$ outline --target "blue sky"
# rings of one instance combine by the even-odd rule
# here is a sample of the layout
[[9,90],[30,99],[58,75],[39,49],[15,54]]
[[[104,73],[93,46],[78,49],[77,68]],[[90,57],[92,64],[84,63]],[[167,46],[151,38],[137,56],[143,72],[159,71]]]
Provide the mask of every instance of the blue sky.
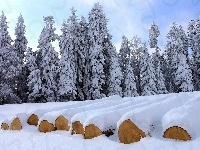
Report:
[[[160,48],[163,50],[165,46],[166,42],[166,35],[170,28],[173,22],[180,24],[186,29],[188,22],[192,19],[197,19],[200,15],[200,0],[1,0],[0,10],[4,12],[7,17],[7,21],[9,22],[9,33],[14,40],[14,31],[17,21],[20,12],[23,16],[25,21],[26,29],[26,36],[28,40],[28,46],[29,46],[36,50],[38,43],[38,39],[44,25],[43,20],[43,16],[47,16],[50,15],[54,16],[55,21],[55,25],[57,29],[56,33],[60,34],[60,28],[64,19],[68,19],[71,14],[69,9],[73,6],[77,11],[77,16],[80,18],[81,15],[87,19],[90,11],[92,7],[95,2],[100,2],[108,19],[109,19],[108,26],[109,32],[114,36],[112,40],[118,51],[121,44],[121,39],[123,35],[127,36],[130,40],[134,35],[140,37],[142,41],[148,41],[148,30],[152,22],[155,21],[158,26],[161,33],[158,39]],[[57,47],[58,43],[56,41],[53,46]]]

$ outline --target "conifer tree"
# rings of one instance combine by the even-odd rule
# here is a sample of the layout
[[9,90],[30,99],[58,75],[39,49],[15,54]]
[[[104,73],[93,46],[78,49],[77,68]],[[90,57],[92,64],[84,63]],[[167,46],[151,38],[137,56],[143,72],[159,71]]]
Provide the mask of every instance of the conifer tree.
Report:
[[124,91],[126,86],[125,81],[125,76],[127,65],[130,60],[130,50],[129,43],[128,39],[124,36],[123,35],[122,40],[121,47],[119,51],[119,62],[121,69],[122,75],[123,77],[121,83],[122,91]]
[[188,29],[188,36],[190,48],[192,49],[192,58],[193,62],[191,67],[192,67],[193,72],[193,76],[194,80],[193,81],[194,85],[194,89],[198,91],[200,90],[200,43],[199,45],[200,41],[200,18],[196,19],[198,20],[192,20],[189,22]]
[[23,102],[26,102],[28,94],[27,96],[28,89],[27,84],[28,71],[27,68],[24,63],[25,56],[25,52],[27,48],[27,44],[28,42],[25,36],[25,31],[26,33],[24,22],[24,20],[21,14],[20,15],[18,19],[18,22],[16,27],[15,30],[16,39],[14,41],[13,47],[19,58],[19,62],[18,63],[22,66],[22,70],[19,75],[19,76],[16,77],[15,81],[13,81],[16,85],[15,90],[16,88],[16,92],[20,98],[21,98]]
[[15,90],[15,82],[13,82],[16,77],[18,76],[21,71],[21,65],[17,62],[19,62],[19,58],[17,54],[14,50],[13,46],[11,44],[12,40],[8,32],[8,28],[7,24],[6,17],[2,11],[2,15],[0,17],[0,65],[1,63],[0,70],[0,84],[1,92],[0,94],[1,98],[1,102],[2,104],[7,103],[21,103],[21,99],[16,95]]
[[179,62],[177,66],[177,69],[175,73],[175,78],[174,80],[175,84],[178,88],[178,92],[190,92],[194,90],[193,84],[192,81],[192,72],[187,62],[187,57],[183,54],[179,54]]
[[59,39],[59,36],[56,34],[55,33],[56,28],[52,25],[54,24],[54,20],[52,16],[47,16],[49,17],[44,17],[44,21],[46,25],[43,29],[42,31],[38,43],[39,41],[38,49],[39,47],[39,52],[41,59],[41,61],[39,61],[39,67],[41,79],[41,84],[42,90],[41,90],[44,102],[48,102],[57,101],[57,94],[56,96],[57,90],[57,86],[58,66],[58,53],[56,52],[52,46],[51,42],[56,41],[54,40]]
[[140,80],[141,82],[141,76],[140,71],[141,73],[141,68],[140,63],[142,55],[142,46],[140,38],[139,38],[136,36],[134,36],[132,40],[130,42],[130,48],[131,60],[131,64],[133,71],[137,89],[138,94],[141,95],[142,90],[140,84],[141,86]]
[[40,71],[37,66],[36,61],[35,55],[31,48],[28,48],[26,54],[26,67],[28,68],[29,74],[27,80],[28,91],[29,95],[28,96],[28,101],[26,102],[33,103],[43,102],[42,95],[41,97],[42,90],[41,92],[42,88],[41,85],[42,83],[40,75]]
[[109,70],[109,85],[108,92],[109,90],[108,96],[114,95],[118,95],[122,96],[122,94],[121,81],[123,76],[122,75],[121,69],[119,64],[118,57],[115,47],[113,47],[111,57],[110,56],[111,62]]
[[105,48],[103,44],[105,39],[108,38],[107,30],[106,23],[107,25],[107,20],[105,19],[105,15],[103,12],[102,6],[97,3],[96,3],[89,14],[89,20],[88,33],[90,40],[89,45],[90,43],[89,54],[90,61],[91,67],[90,75],[91,85],[90,89],[91,95],[91,99],[98,99],[106,96],[106,93],[103,88],[105,87],[106,77],[107,77],[105,71],[105,57],[104,48]]
[[136,85],[134,76],[132,67],[131,66],[130,61],[129,61],[126,68],[124,77],[126,78],[124,79],[125,87],[123,92],[123,96],[126,97],[133,97],[138,96]]
[[142,48],[141,46],[142,57],[141,55],[140,66],[141,69],[140,72],[141,77],[140,75],[141,82],[140,80],[141,92],[142,90],[141,94],[142,96],[149,95],[154,95],[158,93],[156,86],[155,80],[156,81],[155,75],[155,71],[149,55],[148,50],[146,47],[146,43],[143,43]]
[[178,67],[179,69],[180,61],[180,55],[185,55],[187,64],[189,67],[188,50],[188,43],[186,35],[184,32],[184,29],[183,31],[182,26],[177,26],[176,22],[175,24],[174,22],[173,25],[167,35],[167,39],[168,39],[165,52],[168,68],[168,74],[166,79],[169,84],[168,83],[169,92],[180,92],[180,88],[178,84],[175,83],[176,74]]
[[60,67],[59,77],[58,86],[58,96],[60,97],[60,101],[65,101],[72,100],[76,99],[76,94],[77,96],[76,89],[76,71],[74,57],[73,40],[70,34],[71,33],[70,28],[70,24],[64,21],[61,29],[62,33],[61,37],[59,42],[60,50],[61,57],[59,65]]
[[157,46],[157,42],[158,42],[157,38],[160,34],[159,30],[157,25],[153,22],[151,25],[150,29],[149,30],[149,40],[150,48],[156,48]]

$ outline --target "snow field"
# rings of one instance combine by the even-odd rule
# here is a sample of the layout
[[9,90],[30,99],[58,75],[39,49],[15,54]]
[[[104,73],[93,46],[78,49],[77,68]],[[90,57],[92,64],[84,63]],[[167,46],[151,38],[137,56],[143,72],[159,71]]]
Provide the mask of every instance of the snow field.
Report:
[[156,103],[154,103],[150,105],[139,108],[137,108],[124,114],[121,118],[117,123],[117,125],[118,131],[120,126],[125,120],[129,120],[129,119],[140,129],[147,135],[152,133],[152,130],[157,127],[161,124],[161,120],[164,114],[170,110],[172,109],[180,106],[187,102],[190,99],[195,96],[195,93],[189,95],[186,93],[180,93],[176,94],[173,94],[164,100]]
[[198,94],[183,105],[179,107],[169,110],[162,118],[162,124],[163,132],[164,132],[169,128],[175,126],[181,127],[182,128],[187,131],[187,132],[191,137],[193,139],[200,137],[200,128],[199,130],[200,122],[200,118],[199,120],[200,112],[200,94]]

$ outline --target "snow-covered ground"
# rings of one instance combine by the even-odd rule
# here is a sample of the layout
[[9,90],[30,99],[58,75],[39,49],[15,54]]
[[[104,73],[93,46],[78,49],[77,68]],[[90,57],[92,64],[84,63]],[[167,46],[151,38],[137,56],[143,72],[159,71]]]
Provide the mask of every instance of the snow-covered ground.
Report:
[[[140,140],[139,142],[130,144],[123,144],[119,142],[118,135],[116,130],[114,135],[107,137],[104,135],[91,139],[84,139],[82,135],[73,135],[68,131],[55,131],[48,133],[43,133],[39,132],[37,127],[22,123],[23,126],[21,131],[5,130],[0,130],[0,150],[25,150],[29,149],[34,150],[46,149],[51,150],[122,150],[124,149],[129,150],[133,149],[142,150],[198,150],[200,146],[200,125],[198,125],[199,121],[194,122],[196,117],[198,119],[200,107],[199,103],[200,97],[200,92],[191,92],[189,93],[184,93],[163,95],[153,96],[137,97],[133,98],[121,98],[116,96],[103,100],[102,104],[106,102],[112,104],[117,104],[117,107],[113,106],[105,105],[109,108],[102,108],[102,114],[112,114],[111,112],[116,112],[117,114],[117,109],[121,110],[122,109],[131,108],[124,104],[131,104],[129,100],[136,101],[134,105],[136,105],[141,99],[141,103],[149,104],[143,107],[138,107],[136,110],[134,106],[132,110],[127,109],[128,113],[119,119],[118,121],[128,119],[127,117],[134,112],[142,115],[141,116],[137,116],[141,121],[143,116],[145,121],[148,117],[154,120],[159,122],[163,125],[155,129],[151,137],[148,136]],[[75,109],[77,104],[77,109],[83,108],[82,102],[66,102],[64,103],[56,103],[36,104],[32,104],[6,105],[0,106],[1,113],[0,114],[0,121],[8,120],[14,116],[18,116],[23,117],[22,113],[23,114],[40,111],[44,109],[46,114],[48,108],[50,112],[56,107],[56,112],[60,106],[61,111],[65,105],[68,110],[70,106]],[[192,130],[192,136],[195,134],[191,141],[179,141],[168,139],[163,138],[163,128],[169,127],[173,124],[175,125],[181,125],[192,128],[192,121],[195,125],[194,130]],[[95,116],[95,112],[94,110],[88,107],[84,107],[84,111],[89,112],[85,109],[88,108],[93,114],[91,115],[88,114],[88,117]],[[118,103],[113,103],[114,98],[122,103],[121,107],[118,106]],[[91,107],[95,106],[97,104],[91,101]],[[110,113],[105,113],[106,109],[111,110]],[[96,114],[100,115],[100,108],[96,113]],[[185,122],[183,121],[184,117],[188,120]],[[90,102],[86,102],[87,106],[90,106],[89,104]],[[23,120],[27,120],[25,114]],[[165,107],[169,107],[169,111],[165,108]],[[197,112],[198,116],[194,117]],[[101,123],[101,121],[97,121],[97,123]],[[78,110],[77,113],[81,113]],[[120,112],[126,112],[125,110]],[[176,117],[177,119],[177,124],[176,123]],[[168,111],[165,113],[166,109]],[[105,107],[103,104],[102,107]],[[178,102],[174,102],[177,100]],[[112,109],[117,108],[114,110]]]

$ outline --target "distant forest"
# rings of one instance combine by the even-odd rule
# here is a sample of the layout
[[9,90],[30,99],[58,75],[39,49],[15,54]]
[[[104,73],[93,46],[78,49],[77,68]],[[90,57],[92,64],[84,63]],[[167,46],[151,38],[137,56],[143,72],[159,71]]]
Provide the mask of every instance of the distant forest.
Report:
[[[60,35],[55,34],[54,19],[52,16],[44,17],[44,27],[39,37],[38,44],[38,51],[33,51],[30,47],[26,47],[28,42],[25,36],[26,28],[22,14],[19,16],[15,31],[15,40],[11,39],[8,30],[8,25],[4,12],[0,17],[0,104],[17,103],[29,103],[56,102],[99,99],[108,96],[115,95],[119,95],[123,97],[129,97],[149,95],[196,91],[200,91],[200,18],[192,20],[188,23],[188,30],[184,31],[181,25],[173,23],[166,37],[167,41],[163,54],[161,54],[157,39],[160,33],[159,29],[155,22],[150,25],[149,34],[149,41],[144,43],[135,35],[130,41],[123,35],[120,49],[118,53],[111,41],[112,37],[109,33],[107,27],[107,20],[102,7],[99,3],[95,3],[88,15],[88,21],[82,16],[79,20],[76,15],[76,11],[73,7],[71,10],[71,16],[63,23],[61,28],[62,34]],[[52,44],[55,40],[59,40],[59,53],[53,48]],[[152,55],[149,54],[148,49],[153,47],[154,51]],[[192,54],[187,53],[189,48],[192,50]]]

